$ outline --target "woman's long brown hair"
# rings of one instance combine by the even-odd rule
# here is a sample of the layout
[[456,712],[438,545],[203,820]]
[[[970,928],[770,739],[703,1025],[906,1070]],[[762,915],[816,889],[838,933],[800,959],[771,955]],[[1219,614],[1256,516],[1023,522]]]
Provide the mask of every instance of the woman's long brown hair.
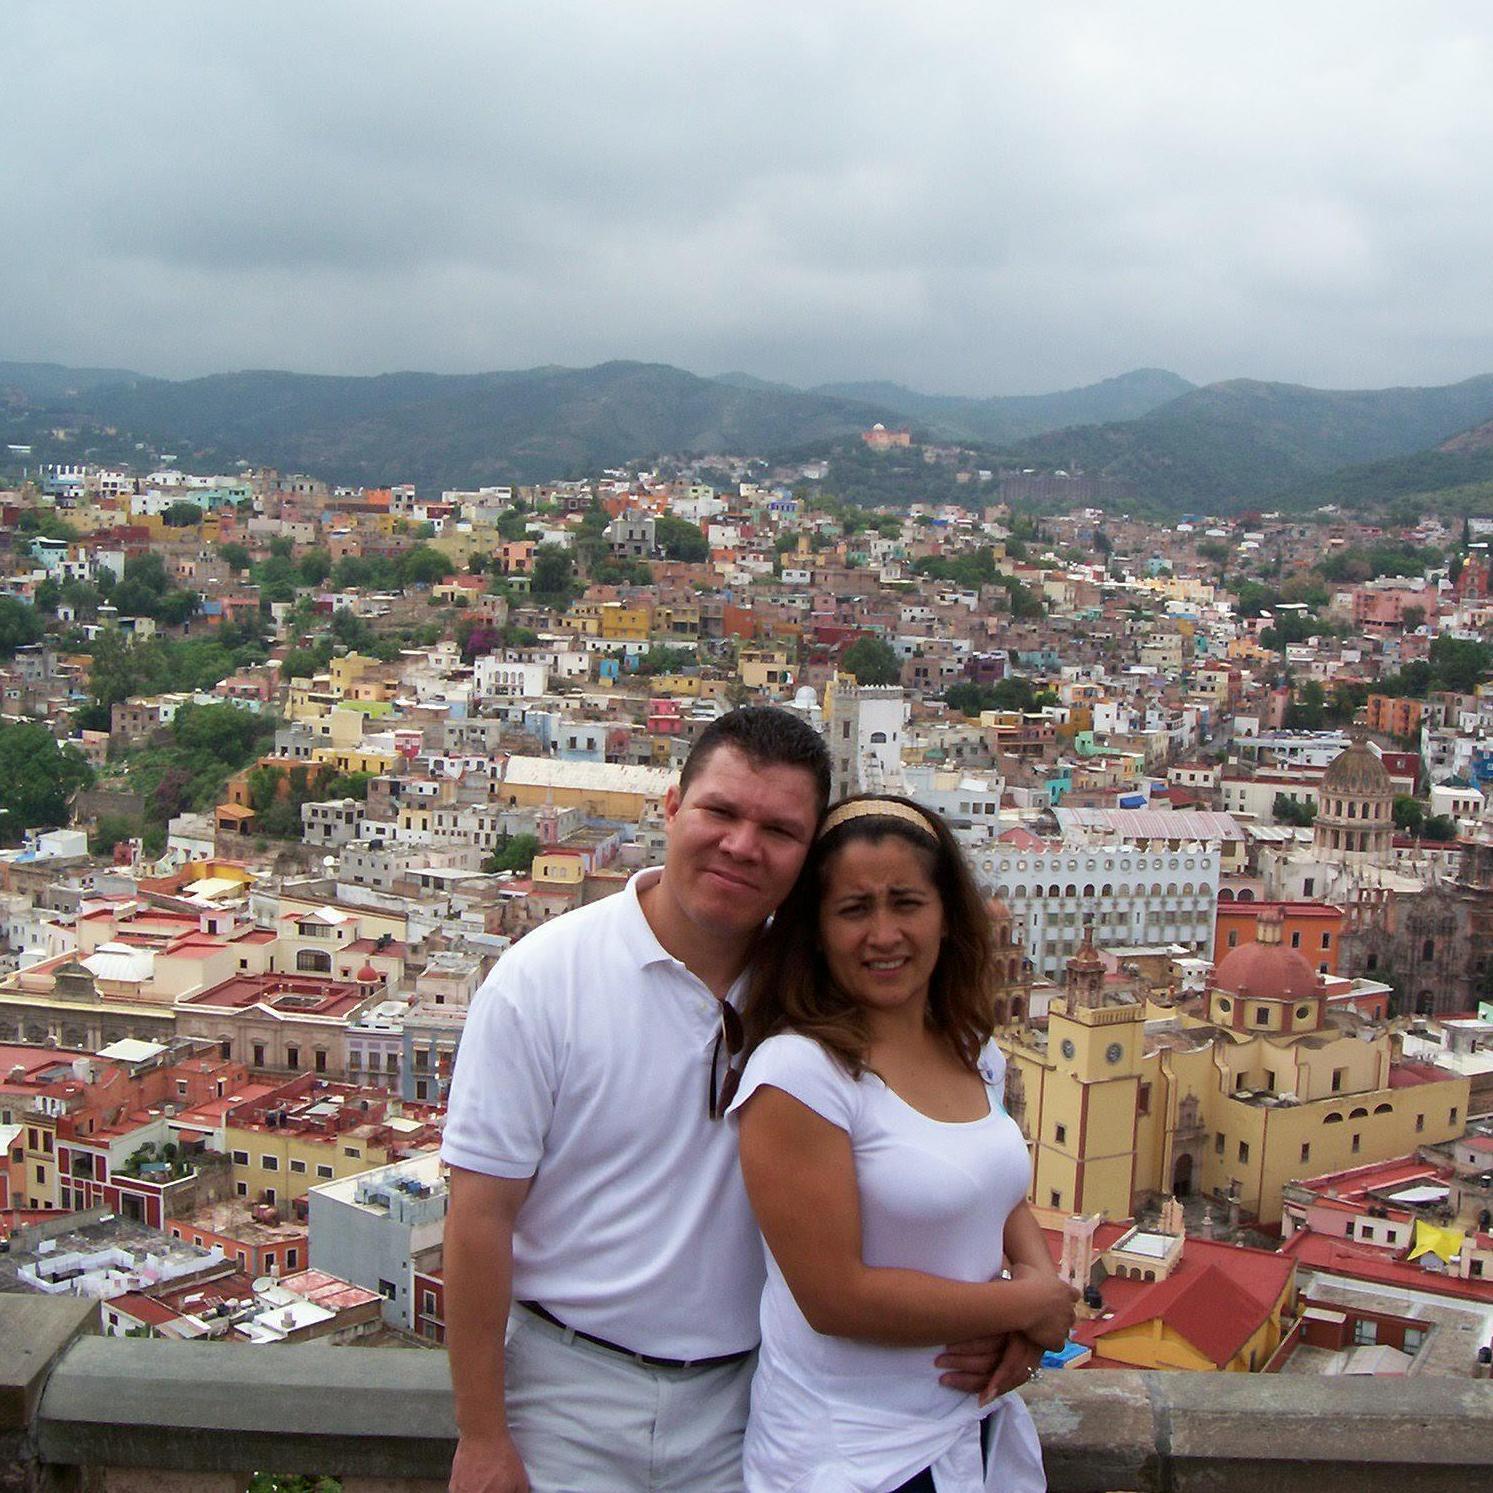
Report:
[[760,940],[753,959],[753,976],[743,1011],[748,1053],[768,1036],[788,1030],[815,1038],[856,1077],[865,1070],[869,1036],[864,1010],[834,985],[820,946],[819,919],[826,869],[846,846],[857,841],[879,842],[893,836],[918,852],[942,902],[946,936],[930,982],[928,1023],[944,1034],[957,1057],[973,1072],[994,1028],[992,943],[989,917],[959,845],[940,816],[909,799],[884,794],[856,796],[841,802],[891,801],[914,809],[928,825],[928,834],[904,818],[863,814],[840,823],[817,839],[794,886]]

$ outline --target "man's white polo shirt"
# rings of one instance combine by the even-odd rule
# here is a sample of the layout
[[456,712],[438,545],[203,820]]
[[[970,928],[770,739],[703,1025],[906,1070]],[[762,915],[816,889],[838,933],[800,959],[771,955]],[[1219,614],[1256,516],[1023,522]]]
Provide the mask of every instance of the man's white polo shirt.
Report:
[[570,1326],[649,1355],[688,1359],[728,1354],[755,1346],[764,1269],[762,1247],[741,1180],[733,1126],[707,1118],[708,1071],[721,1020],[713,992],[661,947],[642,912],[637,891],[661,874],[655,869],[632,877],[624,891],[537,928],[504,954],[474,999],[460,1044],[441,1154],[453,1166],[502,1178],[534,1177],[514,1236],[514,1299],[537,1301]]

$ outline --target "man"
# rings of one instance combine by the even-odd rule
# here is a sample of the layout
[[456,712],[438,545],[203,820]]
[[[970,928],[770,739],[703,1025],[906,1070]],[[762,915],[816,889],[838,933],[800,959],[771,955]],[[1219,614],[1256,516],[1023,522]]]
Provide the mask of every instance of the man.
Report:
[[[799,873],[829,795],[829,759],[820,735],[788,712],[764,707],[733,710],[703,731],[665,802],[666,864],[634,877],[623,892],[538,929],[504,955],[474,1002],[458,1057],[442,1154],[453,1169],[444,1251],[450,1356],[460,1441],[451,1479],[453,1493],[736,1489],[764,1272],[759,1238],[739,1179],[734,1131],[718,1114],[740,1026],[724,1008],[739,998],[754,939]],[[957,1382],[977,1389],[991,1376],[995,1349],[975,1348]]]

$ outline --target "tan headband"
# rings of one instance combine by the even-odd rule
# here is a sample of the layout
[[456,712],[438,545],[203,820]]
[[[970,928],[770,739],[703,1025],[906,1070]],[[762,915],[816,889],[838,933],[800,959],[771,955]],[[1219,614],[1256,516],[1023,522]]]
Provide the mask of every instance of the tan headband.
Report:
[[896,800],[876,798],[851,801],[833,808],[826,817],[819,831],[819,839],[848,821],[863,817],[894,818],[913,825],[936,841],[938,837],[928,815],[916,808]]

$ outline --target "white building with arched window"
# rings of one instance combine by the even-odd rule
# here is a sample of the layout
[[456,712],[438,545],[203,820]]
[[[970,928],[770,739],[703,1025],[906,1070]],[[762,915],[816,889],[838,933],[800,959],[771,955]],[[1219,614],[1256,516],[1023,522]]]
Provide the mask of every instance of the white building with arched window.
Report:
[[1191,842],[1178,848],[1148,849],[1134,843],[1082,844],[1042,840],[1023,830],[979,849],[973,859],[981,879],[1008,903],[1037,974],[1060,978],[1068,960],[1083,941],[1084,919],[1093,916],[1096,946],[1183,945],[1198,957],[1211,958],[1220,872],[1220,850],[1216,843]]

